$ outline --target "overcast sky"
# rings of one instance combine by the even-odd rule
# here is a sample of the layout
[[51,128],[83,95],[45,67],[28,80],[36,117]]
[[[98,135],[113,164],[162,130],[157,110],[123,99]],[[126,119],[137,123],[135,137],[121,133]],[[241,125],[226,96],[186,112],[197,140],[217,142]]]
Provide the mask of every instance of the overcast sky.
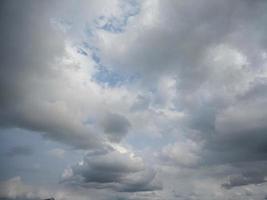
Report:
[[255,200],[267,200],[267,0],[74,0],[56,1],[2,0],[0,8],[0,200],[35,200],[53,197],[57,200]]

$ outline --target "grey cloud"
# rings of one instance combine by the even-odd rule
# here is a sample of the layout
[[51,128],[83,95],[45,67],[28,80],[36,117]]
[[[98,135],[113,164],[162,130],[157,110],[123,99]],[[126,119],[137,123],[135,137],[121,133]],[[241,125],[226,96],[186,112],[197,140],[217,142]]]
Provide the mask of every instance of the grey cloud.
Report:
[[[266,81],[262,81],[262,82],[254,84],[250,84],[253,86],[246,93],[239,98],[237,98],[236,103],[230,106],[225,110],[220,113],[219,114],[216,119],[215,126],[216,124],[216,131],[223,136],[223,135],[232,134],[232,136],[242,136],[240,135],[246,136],[246,133],[251,132],[258,133],[266,131],[266,120],[267,114],[263,108],[267,105],[267,99],[265,94],[267,90],[266,85]],[[258,136],[254,133],[254,137]],[[262,135],[261,137],[266,141]]]
[[131,110],[134,111],[142,111],[148,109],[150,102],[150,98],[151,97],[147,96],[138,95],[134,104],[132,105]]
[[4,128],[9,128],[18,127],[41,132],[45,137],[68,144],[77,148],[89,148],[99,146],[101,142],[96,134],[92,134],[91,130],[73,116],[74,114],[62,99],[64,99],[56,88],[61,87],[64,79],[61,73],[55,68],[58,67],[57,60],[63,57],[65,53],[65,43],[63,33],[56,29],[52,23],[52,19],[55,15],[58,4],[54,4],[50,1],[46,2],[27,1],[23,2],[11,1],[3,1],[1,4],[1,13],[0,26],[2,31],[0,39],[1,46],[0,89],[0,126]]
[[202,145],[201,143],[197,143],[191,140],[187,140],[183,142],[176,142],[176,143],[165,146],[159,156],[159,157],[163,164],[173,165],[176,166],[176,165],[186,167],[194,167],[198,165],[200,161],[200,157],[199,153],[201,152]]
[[[150,26],[142,23],[142,12],[140,18],[136,17],[135,22],[144,28],[140,30],[129,27],[124,34],[117,36],[115,42],[124,41],[127,46],[126,51],[119,52],[113,51],[112,55],[104,50],[104,60],[116,62],[117,65],[122,67],[129,66],[131,70],[143,71],[146,78],[150,76],[160,76],[164,73],[171,73],[180,74],[178,77],[184,81],[180,83],[185,87],[194,85],[197,88],[199,81],[204,81],[207,76],[208,69],[203,66],[202,61],[203,54],[207,48],[216,44],[227,42],[229,36],[237,32],[243,36],[248,33],[239,29],[238,23],[246,27],[257,26],[255,22],[256,18],[264,22],[264,15],[261,6],[267,6],[262,2],[257,2],[253,3],[253,10],[247,1],[238,1],[234,3],[230,1],[218,1],[204,0],[196,2],[192,0],[184,2],[166,1],[155,4],[152,3],[151,9],[144,7],[144,12],[153,12],[151,16],[155,18],[155,24]],[[260,14],[254,15],[260,10]],[[264,37],[264,33],[260,36]],[[251,23],[247,21],[249,19]]]
[[256,161],[254,162],[244,162],[238,163],[233,165],[232,174],[228,177],[228,181],[222,184],[222,187],[227,189],[231,189],[235,187],[237,187],[254,184],[255,185],[264,183],[267,181],[266,178],[267,174],[266,165],[266,161]]
[[157,184],[155,181],[153,182],[154,177],[155,179],[156,173],[156,172],[152,170],[146,170],[138,174],[133,174],[132,176],[125,178],[126,179],[122,181],[122,185],[119,189],[120,192],[140,192],[151,191],[160,190],[162,189],[162,185],[158,182]]
[[6,153],[7,156],[15,157],[16,156],[28,156],[33,154],[34,153],[34,149],[29,146],[15,146]]
[[216,115],[215,122],[215,130],[216,135],[210,140],[209,147],[215,151],[219,151],[227,157],[227,153],[231,162],[243,161],[248,160],[252,161],[255,160],[266,160],[267,156],[267,151],[266,147],[267,141],[266,133],[267,129],[266,125],[267,115],[264,108],[266,107],[267,103],[267,99],[265,95],[266,85],[265,81],[261,81],[252,84],[248,91],[239,97],[237,99],[235,103],[227,108]]
[[39,191],[32,187],[25,184],[21,179],[21,177],[15,177],[8,180],[0,182],[0,198],[7,199],[29,200],[34,199],[41,199],[41,198],[44,193],[43,191]]
[[[205,144],[197,153],[197,165],[200,169],[202,165],[226,164],[231,165],[242,162],[253,163],[266,160],[266,114],[265,110],[266,100],[266,59],[262,55],[266,50],[266,11],[267,6],[266,1],[222,1],[203,0],[199,1],[161,1],[156,4],[151,3],[142,11],[150,13],[152,24],[145,25],[146,18],[142,16],[142,12],[132,20],[133,26],[129,26],[125,33],[115,35],[104,45],[99,42],[103,62],[121,69],[140,73],[144,88],[151,90],[157,86],[163,76],[172,76],[176,81],[175,109],[184,113],[183,123],[179,122],[182,130],[176,130],[178,140],[181,132],[195,142]],[[265,170],[260,170],[253,174],[246,168],[241,171],[237,170],[230,182],[226,183],[225,187],[232,187],[236,185],[247,185],[261,182],[264,178]],[[147,110],[145,101],[138,99],[135,107]],[[171,149],[178,160],[178,165],[183,161],[178,152]],[[191,153],[190,149],[185,154],[185,159]],[[232,173],[226,170],[224,176]],[[180,152],[186,151],[187,144]],[[115,44],[118,48],[114,49]]]
[[266,181],[262,175],[263,174],[253,173],[247,173],[237,176],[231,176],[228,183],[221,184],[223,185],[221,186],[227,189],[230,189],[234,187],[247,185],[252,184],[260,184],[266,182]]
[[107,134],[111,141],[116,141],[116,142],[120,141],[122,137],[126,135],[131,125],[127,118],[122,115],[114,113],[107,113],[102,121],[101,125],[102,125],[106,134]]
[[[184,113],[183,122],[178,121],[180,130],[175,131],[179,140],[182,133],[196,143],[203,143],[203,147],[191,155],[190,148],[187,153],[187,146],[178,151],[173,151],[165,156],[165,162],[171,160],[170,165],[177,159],[175,164],[179,166],[191,156],[193,161],[197,160],[196,167],[207,165],[234,164],[242,162],[250,162],[263,161],[267,159],[266,144],[266,102],[266,54],[267,34],[266,27],[266,11],[267,5],[266,1],[214,1],[210,0],[192,1],[167,1],[143,4],[140,15],[132,18],[133,26],[129,25],[124,33],[113,35],[109,42],[104,44],[98,41],[102,61],[116,68],[140,73],[144,89],[153,90],[151,100],[155,95],[154,89],[160,83],[160,79],[165,76],[171,76],[176,82],[176,95],[174,99],[175,109]],[[229,187],[233,184],[260,182],[264,178],[248,175],[244,172],[240,177],[231,179]],[[138,98],[132,108],[133,111],[147,110],[147,100],[143,98]],[[146,17],[145,13],[149,13],[149,21],[146,25]],[[184,156],[179,155],[179,152],[185,152]],[[264,169],[258,173],[264,175]],[[114,50],[115,44],[118,48]]]
[[[110,189],[114,191],[127,192],[153,191],[161,188],[156,182],[157,175],[155,171],[146,169],[143,162],[126,154],[106,149],[105,137],[112,142],[120,142],[131,129],[133,148],[140,142],[134,139],[136,132],[148,132],[162,136],[159,140],[164,144],[175,138],[174,145],[166,144],[163,148],[163,160],[157,164],[163,169],[171,167],[179,172],[181,165],[197,173],[203,166],[224,165],[234,166],[243,162],[253,164],[255,168],[247,166],[237,166],[235,170],[224,171],[223,176],[231,178],[222,187],[236,190],[237,186],[257,184],[265,181],[266,171],[256,163],[267,160],[267,122],[267,113],[265,108],[267,104],[266,63],[267,54],[266,1],[262,0],[251,1],[247,0],[224,0],[152,1],[141,1],[141,10],[128,21],[124,32],[112,33],[88,27],[93,29],[89,43],[96,48],[100,63],[119,71],[124,71],[140,75],[135,86],[122,88],[131,93],[120,111],[118,105],[113,108],[107,98],[90,91],[89,87],[81,90],[71,87],[76,84],[77,80],[70,84],[65,78],[73,72],[79,72],[79,66],[58,63],[59,58],[66,56],[65,43],[72,37],[84,38],[80,36],[86,20],[76,18],[96,14],[94,5],[85,6],[84,2],[79,5],[82,14],[69,16],[59,7],[53,8],[55,3],[30,1],[24,2],[6,1],[1,3],[0,22],[1,31],[0,44],[1,61],[0,76],[0,127],[5,128],[20,127],[38,132],[47,138],[62,142],[78,148],[89,149],[100,147],[100,151],[91,151],[81,162],[65,172],[64,182],[92,189]],[[51,24],[51,16],[63,16],[73,21],[80,21],[77,26],[73,25],[70,35],[64,35]],[[160,80],[170,77],[174,83],[174,89],[169,92]],[[157,145],[146,136],[143,142],[149,141],[149,152],[153,152]],[[187,184],[193,187],[193,175],[188,173]],[[62,75],[62,68],[74,70],[67,74]],[[107,92],[111,99],[116,95]],[[213,175],[206,173],[203,179]],[[104,3],[97,3],[100,8],[108,1]],[[90,77],[77,76],[82,80]],[[85,56],[92,55],[89,49]],[[84,98],[83,94],[88,92],[88,97]],[[187,139],[196,145],[186,143]],[[167,178],[162,176],[162,180],[168,182]],[[95,97],[97,103],[91,103]],[[90,123],[83,123],[89,118]],[[191,198],[182,195],[186,200]],[[80,30],[75,35],[75,29]],[[158,112],[162,114],[157,118]],[[142,136],[136,138],[142,140]],[[100,132],[102,127],[103,136]]]
[[57,200],[63,200],[63,199],[67,200],[76,199],[81,200],[88,199],[88,196],[94,198],[94,195],[89,192],[73,190],[68,188],[64,188],[57,186],[51,187],[41,186],[30,184],[21,179],[21,177],[16,177],[3,181],[0,182],[0,199],[7,200],[12,200],[10,199],[17,200],[41,200],[48,199],[52,197],[53,197]]
[[[220,1],[203,0],[199,1],[188,1],[184,2],[164,1],[147,7],[143,5],[143,13],[133,19],[133,23],[139,23],[139,26],[129,26],[124,33],[115,35],[113,40],[109,43],[111,46],[123,44],[123,51],[113,49],[111,54],[109,46],[99,43],[103,61],[114,64],[114,66],[129,70],[140,72],[144,81],[144,86],[152,89],[163,75],[172,75],[177,83],[176,109],[185,112],[184,123],[180,125],[187,132],[197,131],[199,133],[196,137],[206,141],[207,149],[215,147],[219,153],[214,155],[215,158],[222,152],[220,148],[231,149],[227,154],[235,154],[238,161],[238,156],[242,157],[249,152],[254,152],[257,148],[262,150],[262,159],[266,159],[264,147],[266,139],[265,134],[266,114],[263,108],[267,104],[263,97],[259,100],[245,101],[239,96],[254,96],[258,98],[266,93],[264,85],[257,92],[253,87],[260,78],[263,83],[266,78],[263,74],[266,62],[262,55],[266,50],[266,29],[263,28],[266,23],[265,11],[267,4],[263,1]],[[155,20],[152,26],[141,23],[146,20],[144,13],[151,11],[151,18]],[[240,148],[244,148],[243,155],[239,154]],[[229,133],[224,138],[222,132]],[[232,132],[240,132],[235,134]]]
[[151,191],[161,189],[161,185],[155,181],[155,172],[151,169],[146,169],[144,163],[140,157],[133,156],[128,153],[121,153],[115,150],[107,152],[102,153],[104,154],[89,155],[85,156],[82,162],[74,166],[70,169],[66,169],[64,173],[63,172],[62,182],[74,185],[78,185],[87,188],[110,189],[121,192],[130,192]]

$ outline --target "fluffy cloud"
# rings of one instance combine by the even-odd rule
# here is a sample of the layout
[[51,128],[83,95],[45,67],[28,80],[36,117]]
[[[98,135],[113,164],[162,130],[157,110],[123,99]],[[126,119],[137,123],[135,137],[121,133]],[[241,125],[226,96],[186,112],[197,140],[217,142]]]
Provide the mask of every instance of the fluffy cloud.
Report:
[[[91,80],[93,73],[95,64],[93,60],[86,58],[85,55],[79,53],[74,41],[69,39],[60,28],[57,24],[53,23],[54,18],[58,17],[54,9],[60,5],[47,3],[32,3],[29,7],[23,4],[12,2],[5,2],[1,20],[1,26],[3,30],[3,37],[1,37],[1,50],[3,57],[1,64],[1,111],[0,115],[1,121],[1,127],[7,128],[18,127],[33,130],[41,133],[45,137],[65,143],[75,147],[85,149],[98,147],[104,144],[102,141],[108,139],[97,130],[87,122],[91,120],[101,121],[102,113],[115,109],[120,101],[120,95],[125,95],[125,90],[122,88],[112,90],[108,88],[104,88]],[[123,126],[113,130],[105,130],[113,140],[118,140],[127,133],[127,123]],[[121,118],[116,121],[126,123]],[[71,3],[66,5],[69,9]],[[111,122],[106,121],[106,126]],[[65,7],[61,8],[62,13]],[[89,21],[93,19],[85,19]]]
[[117,191],[124,192],[128,192],[151,191],[161,189],[160,184],[155,181],[155,177],[156,173],[151,169],[147,169],[141,157],[138,157],[133,154],[129,152],[121,152],[114,149],[98,152],[94,152],[89,154],[85,156],[83,160],[76,165],[72,167],[65,170],[62,177],[63,182],[82,186],[82,187],[103,189],[108,188]]
[[[100,191],[107,198],[111,198],[107,191],[112,191],[112,198],[145,199],[248,199],[252,196],[259,199],[264,197],[266,175],[267,113],[264,108],[267,104],[267,47],[266,14],[267,2],[260,0],[251,1],[245,0],[214,0],[162,1],[156,0],[134,1],[108,0],[75,2],[70,0],[62,3],[28,1],[24,2],[7,1],[2,3],[0,21],[1,33],[0,102],[0,128],[20,128],[34,131],[46,138],[66,144],[71,147],[88,151],[81,162],[65,170],[63,177],[63,182],[91,190],[96,194]],[[59,148],[55,148],[49,153],[60,157],[64,154]],[[19,148],[10,151],[10,155],[18,153],[27,154],[27,150]],[[162,191],[156,179],[161,179],[164,187]],[[132,151],[117,147],[121,143]],[[133,193],[131,195],[120,196],[125,193]]]

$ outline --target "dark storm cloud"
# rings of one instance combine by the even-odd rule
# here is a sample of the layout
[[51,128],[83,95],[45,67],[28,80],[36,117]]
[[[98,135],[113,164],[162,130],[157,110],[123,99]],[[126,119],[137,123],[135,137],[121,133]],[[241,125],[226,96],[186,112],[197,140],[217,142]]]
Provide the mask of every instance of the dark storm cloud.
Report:
[[17,156],[28,156],[33,154],[34,153],[34,149],[33,149],[29,146],[17,146],[12,148],[5,154],[8,156],[14,157]]

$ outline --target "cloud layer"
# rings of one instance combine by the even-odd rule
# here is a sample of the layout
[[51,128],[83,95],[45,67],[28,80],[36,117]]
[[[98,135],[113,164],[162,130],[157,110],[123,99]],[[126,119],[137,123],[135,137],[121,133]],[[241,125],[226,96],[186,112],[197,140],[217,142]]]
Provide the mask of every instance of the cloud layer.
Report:
[[[91,191],[91,198],[108,199],[260,199],[266,198],[267,120],[267,38],[267,2],[262,0],[251,1],[247,0],[198,0],[177,1],[167,0],[127,0],[75,1],[70,0],[65,2],[2,1],[0,11],[0,25],[1,29],[0,44],[0,126],[2,132],[15,129],[30,131],[46,143],[53,142],[65,146],[50,146],[43,150],[52,159],[59,158],[66,165],[60,182],[58,190],[79,191],[78,199],[84,199],[87,194],[84,190]],[[22,155],[27,159],[33,158],[35,149],[31,149],[26,146],[9,144],[15,137],[10,136],[2,150],[9,162],[21,162]],[[40,194],[28,195],[29,190],[36,190],[29,187],[24,187],[20,178],[11,179],[1,182],[6,189],[11,185],[17,185],[14,190],[15,194],[1,190],[1,198],[43,198]],[[81,162],[68,156],[67,151],[78,152]],[[27,140],[34,141],[31,135]]]

